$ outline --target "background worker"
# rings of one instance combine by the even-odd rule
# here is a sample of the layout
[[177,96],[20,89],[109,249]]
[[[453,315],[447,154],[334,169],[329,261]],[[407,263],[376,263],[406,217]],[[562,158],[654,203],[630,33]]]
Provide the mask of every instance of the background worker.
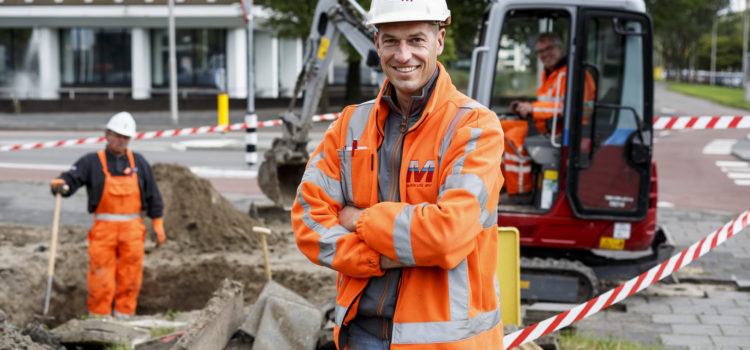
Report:
[[372,0],[367,22],[376,26],[375,46],[387,79],[375,100],[344,109],[339,119],[331,125],[308,163],[292,209],[292,223],[298,247],[311,261],[338,271],[334,338],[339,349],[401,349],[419,344],[421,349],[502,349],[502,334],[496,274],[497,242],[497,202],[503,181],[500,171],[503,133],[496,114],[456,90],[445,68],[436,60],[444,48],[445,26],[452,21],[445,0],[418,0],[408,1]]
[[[550,118],[563,115],[567,76],[567,57],[563,53],[563,43],[559,36],[550,32],[543,32],[536,38],[535,51],[544,67],[541,84],[537,90],[537,100],[532,102],[518,101],[512,101],[510,107],[511,111],[519,116],[522,120],[502,120],[501,124],[505,135],[505,152],[503,156],[503,174],[506,180],[505,189],[508,194],[520,194],[530,192],[532,187],[531,170],[531,160],[524,148],[524,143],[528,130],[527,118],[531,117],[539,132],[543,134],[548,134],[552,132],[546,123]],[[595,85],[592,77],[587,72],[585,85],[584,100],[593,102],[595,95]],[[585,123],[590,117],[591,108],[584,108],[590,114],[584,117]],[[563,131],[559,128],[554,132],[558,133]]]
[[[72,195],[79,187],[86,186],[88,197],[88,211],[94,214],[94,223],[88,235],[89,243],[88,249],[90,262],[87,278],[88,297],[87,302],[89,313],[93,315],[113,315],[119,318],[127,318],[134,315],[142,279],[142,265],[144,254],[145,227],[140,217],[141,209],[152,219],[158,243],[162,244],[166,238],[162,219],[163,203],[149,164],[142,155],[126,149],[131,138],[136,135],[136,124],[129,112],[119,112],[107,122],[105,135],[107,142],[105,149],[83,156],[69,170],[50,182],[53,194],[60,192],[65,197]],[[64,185],[70,187],[66,192]]]

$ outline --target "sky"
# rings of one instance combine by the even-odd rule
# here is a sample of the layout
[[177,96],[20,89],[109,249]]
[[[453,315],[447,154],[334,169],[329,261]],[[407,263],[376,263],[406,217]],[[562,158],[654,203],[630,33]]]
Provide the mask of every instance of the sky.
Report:
[[734,12],[741,11],[745,9],[746,5],[746,0],[731,0],[730,3],[731,11]]

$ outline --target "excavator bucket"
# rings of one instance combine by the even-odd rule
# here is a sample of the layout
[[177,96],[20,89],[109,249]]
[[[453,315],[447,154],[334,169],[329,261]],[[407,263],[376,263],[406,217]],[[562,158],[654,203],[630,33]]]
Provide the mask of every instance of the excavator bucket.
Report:
[[259,167],[258,178],[258,184],[264,194],[277,205],[285,209],[291,209],[296,196],[297,188],[301,181],[308,158],[307,154],[300,154],[300,152],[292,152],[287,148],[275,143],[273,148],[269,150],[265,153],[264,160]]

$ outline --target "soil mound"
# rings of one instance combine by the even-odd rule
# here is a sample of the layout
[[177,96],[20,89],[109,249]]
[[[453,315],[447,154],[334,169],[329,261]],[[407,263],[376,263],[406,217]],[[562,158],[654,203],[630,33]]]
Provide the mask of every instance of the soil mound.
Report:
[[164,221],[167,238],[165,245],[177,245],[172,250],[197,253],[237,250],[249,251],[257,249],[260,244],[259,238],[252,231],[252,227],[260,224],[247,214],[239,211],[217,191],[213,187],[208,180],[197,177],[187,167],[176,164],[154,163],[153,168],[154,175],[165,204]]
[[[244,304],[253,303],[265,284],[263,255],[260,248],[260,240],[252,231],[252,227],[260,225],[270,228],[273,232],[268,239],[271,268],[274,280],[306,298],[314,304],[322,304],[335,294],[335,271],[313,264],[299,252],[294,241],[288,214],[274,215],[264,212],[255,219],[238,210],[205,180],[197,177],[187,168],[181,165],[156,163],[152,167],[165,204],[164,218],[167,241],[160,247],[154,249],[152,241],[147,239],[143,270],[143,281],[138,300],[137,315],[149,315],[169,311],[179,312],[201,309],[225,277],[244,284]],[[0,308],[6,312],[7,322],[21,326],[30,323],[42,312],[45,292],[51,228],[0,223]],[[86,297],[86,276],[88,268],[87,237],[89,226],[74,226],[62,225],[60,229],[49,312],[52,319],[42,320],[52,328],[72,318],[87,314]],[[0,350],[4,341],[16,341],[15,334],[0,328]],[[149,227],[152,221],[145,218],[144,223]],[[40,186],[44,191],[48,191],[48,186]]]

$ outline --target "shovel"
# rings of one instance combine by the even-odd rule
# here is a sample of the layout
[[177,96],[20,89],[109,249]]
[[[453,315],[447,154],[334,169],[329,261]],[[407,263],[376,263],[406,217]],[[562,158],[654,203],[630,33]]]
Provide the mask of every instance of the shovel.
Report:
[[[55,205],[53,219],[50,252],[48,265],[47,280],[46,291],[44,303],[43,315],[46,316],[48,312],[52,284],[54,272],[56,252],[57,245],[59,224],[61,200],[61,193],[57,192],[55,198]],[[67,191],[68,185],[63,185],[63,191]]]

